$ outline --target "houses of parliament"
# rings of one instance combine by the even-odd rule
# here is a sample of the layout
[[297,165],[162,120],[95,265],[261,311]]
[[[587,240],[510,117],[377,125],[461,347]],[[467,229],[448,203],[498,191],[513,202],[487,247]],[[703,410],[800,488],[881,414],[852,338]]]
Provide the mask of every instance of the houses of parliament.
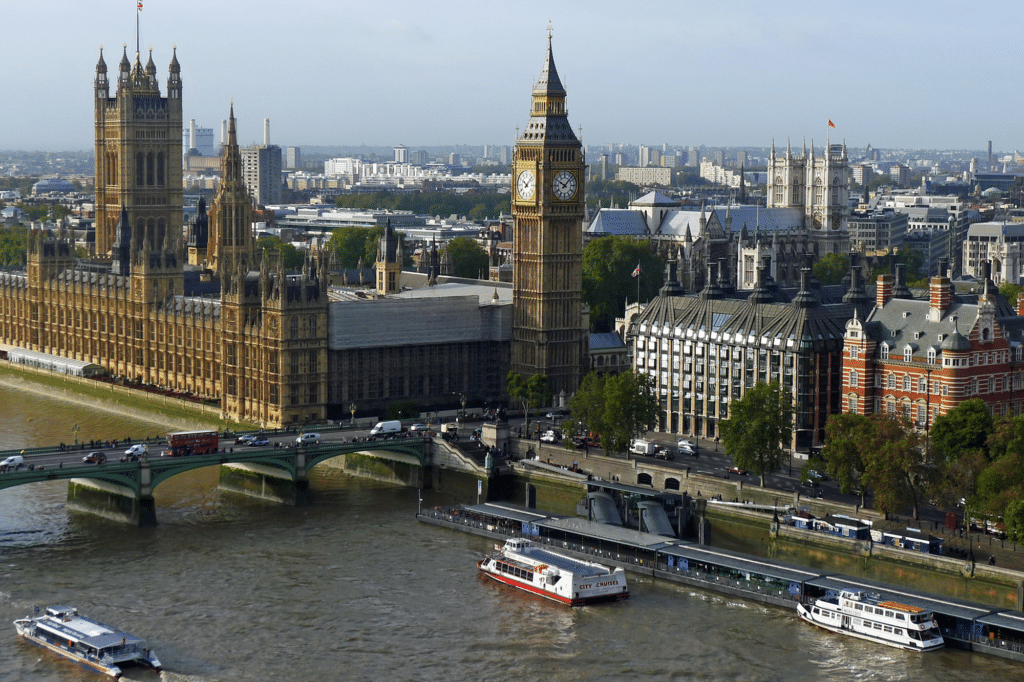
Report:
[[516,196],[516,261],[530,263],[508,298],[499,295],[500,284],[488,283],[486,297],[466,282],[448,282],[432,275],[424,285],[404,281],[413,275],[401,272],[392,231],[388,228],[377,250],[378,291],[366,298],[328,290],[330,256],[311,248],[299,273],[286,271],[276,254],[258,251],[252,227],[253,199],[244,181],[232,105],[221,163],[221,182],[209,208],[201,200],[195,217],[184,225],[182,175],[182,78],[176,52],[172,57],[163,94],[153,60],[122,54],[113,90],[101,49],[95,77],[95,250],[90,259],[76,258],[74,238],[64,230],[31,229],[25,270],[0,272],[0,348],[22,348],[99,365],[114,378],[219,400],[223,417],[272,427],[320,421],[355,411],[381,414],[389,402],[407,400],[427,405],[451,394],[476,403],[501,399],[508,370],[552,373],[564,395],[576,390],[585,360],[585,327],[581,316],[579,269],[583,182],[581,148],[564,119],[564,94],[548,48],[547,60],[534,94],[530,129],[517,141],[519,180],[535,179],[536,192],[520,188]]

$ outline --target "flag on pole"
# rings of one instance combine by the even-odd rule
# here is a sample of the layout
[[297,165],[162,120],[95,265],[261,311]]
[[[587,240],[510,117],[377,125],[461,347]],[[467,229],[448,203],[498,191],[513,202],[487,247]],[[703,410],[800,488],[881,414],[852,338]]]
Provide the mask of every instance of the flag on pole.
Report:
[[143,2],[142,0],[138,0],[137,4],[137,8],[140,13],[143,8]]
[[638,263],[631,276],[634,278],[638,277],[641,273],[641,267],[639,263]]
[[[830,120],[832,119],[828,119],[828,127],[830,128],[834,128],[836,127],[834,123]],[[141,7],[141,1],[140,3],[140,9]]]

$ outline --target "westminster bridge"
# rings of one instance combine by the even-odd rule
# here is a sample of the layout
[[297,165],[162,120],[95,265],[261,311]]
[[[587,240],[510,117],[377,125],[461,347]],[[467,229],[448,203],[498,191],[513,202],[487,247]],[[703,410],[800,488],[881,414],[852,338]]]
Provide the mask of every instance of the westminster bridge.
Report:
[[166,457],[151,453],[135,461],[116,461],[124,446],[113,449],[102,464],[84,464],[82,458],[90,450],[41,448],[0,453],[0,460],[22,452],[24,465],[0,473],[0,491],[17,486],[53,480],[69,480],[67,507],[142,526],[155,525],[157,521],[153,491],[158,485],[180,474],[204,467],[221,466],[220,487],[250,496],[301,506],[309,503],[309,471],[319,463],[339,457],[383,463],[392,480],[409,485],[422,486],[423,470],[431,464],[432,441],[431,437],[411,437],[372,441],[326,440],[333,434],[326,434],[320,444],[299,446],[275,442],[267,447],[235,447],[233,440],[222,439],[219,452],[183,457]]

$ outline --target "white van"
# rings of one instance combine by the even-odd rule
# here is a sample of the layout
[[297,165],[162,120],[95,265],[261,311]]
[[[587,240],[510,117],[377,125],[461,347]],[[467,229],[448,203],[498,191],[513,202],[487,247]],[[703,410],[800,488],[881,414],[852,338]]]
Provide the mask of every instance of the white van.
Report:
[[391,420],[389,421],[378,422],[371,430],[369,435],[372,437],[375,436],[397,434],[402,431],[401,421],[397,420]]
[[320,433],[303,433],[298,436],[295,441],[297,445],[319,444],[321,437]]
[[645,440],[641,439],[635,439],[630,446],[630,452],[634,454],[643,455],[654,455],[656,452],[656,445]]
[[147,445],[143,444],[136,444],[129,447],[124,453],[125,456],[139,456],[144,455],[148,453],[148,449]]

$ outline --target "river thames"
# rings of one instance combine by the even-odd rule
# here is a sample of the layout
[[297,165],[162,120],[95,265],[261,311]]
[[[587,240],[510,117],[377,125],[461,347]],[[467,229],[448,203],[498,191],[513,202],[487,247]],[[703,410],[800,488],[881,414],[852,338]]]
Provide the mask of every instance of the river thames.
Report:
[[[71,604],[85,614],[146,638],[165,665],[163,674],[129,668],[124,679],[178,681],[449,680],[940,680],[1017,681],[1024,675],[1021,664],[952,649],[921,655],[833,635],[800,622],[794,612],[629,574],[632,597],[626,602],[571,610],[480,579],[475,564],[493,543],[477,537],[416,523],[417,491],[352,478],[322,466],[311,475],[312,506],[295,508],[256,501],[217,490],[217,469],[204,469],[174,478],[156,489],[158,527],[136,528],[65,510],[67,482],[44,482],[0,493],[0,679],[30,682],[102,679],[18,639],[10,622],[31,612],[33,605]],[[137,420],[0,386],[0,450],[74,440],[69,428],[77,422],[84,438],[165,432],[169,425]],[[426,491],[423,505],[448,504]]]

